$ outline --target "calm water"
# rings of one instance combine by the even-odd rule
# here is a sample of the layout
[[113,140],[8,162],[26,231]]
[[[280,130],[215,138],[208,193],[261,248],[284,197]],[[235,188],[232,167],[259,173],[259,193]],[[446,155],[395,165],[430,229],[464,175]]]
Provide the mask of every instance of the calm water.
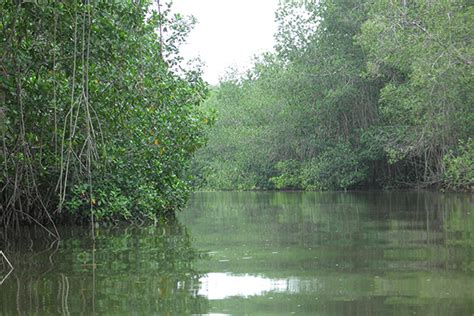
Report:
[[[0,286],[0,314],[61,314],[186,315],[190,314],[273,315],[474,315],[474,196],[425,192],[381,193],[199,193],[194,195],[187,210],[180,214],[177,221],[156,227],[100,228],[95,243],[91,240],[89,228],[61,227],[62,241],[53,243],[39,230],[23,230],[21,239],[0,240],[0,246],[15,268]],[[0,264],[0,279],[8,272],[4,259]]]

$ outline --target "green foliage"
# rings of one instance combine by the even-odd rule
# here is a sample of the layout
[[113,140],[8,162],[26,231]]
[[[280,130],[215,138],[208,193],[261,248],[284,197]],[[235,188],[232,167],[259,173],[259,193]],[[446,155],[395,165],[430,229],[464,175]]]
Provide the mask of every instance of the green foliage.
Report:
[[451,150],[444,157],[445,170],[443,180],[444,184],[448,189],[459,190],[474,191],[474,139],[470,139],[465,143],[461,141],[457,149],[457,153]]
[[300,171],[301,167],[299,162],[294,160],[288,160],[286,161],[281,161],[277,162],[275,166],[279,173],[279,176],[270,178],[270,181],[274,183],[276,189],[296,189],[301,187],[301,178]]
[[387,137],[383,145],[391,164],[401,163],[406,165],[416,173],[414,181],[432,184],[439,183],[444,169],[443,156],[456,146],[458,140],[465,140],[473,135],[473,87],[472,64],[473,60],[472,41],[473,8],[469,1],[454,0],[429,2],[420,0],[405,3],[386,0],[370,5],[369,15],[356,39],[368,54],[367,75],[383,80],[383,85],[380,90],[380,116],[383,130]]
[[456,151],[458,141],[465,141],[474,135],[474,103],[472,67],[473,7],[465,0],[436,1],[346,1],[324,0],[316,3],[282,2],[276,14],[278,24],[276,54],[265,54],[256,59],[253,69],[244,74],[232,72],[219,85],[206,105],[218,112],[218,120],[214,130],[209,132],[209,145],[198,152],[194,168],[205,172],[199,187],[209,189],[287,189],[336,190],[363,187],[395,187],[440,185],[445,182],[443,174],[451,151]]
[[[181,60],[178,49],[193,22],[178,15],[170,16],[169,8],[160,13],[151,10],[151,1],[127,2],[50,2],[40,5],[33,2],[13,2],[3,1],[0,6],[1,12],[0,34],[6,49],[2,51],[2,77],[0,91],[5,102],[1,105],[3,150],[0,157],[3,167],[0,200],[7,212],[0,216],[0,222],[13,215],[20,220],[46,220],[48,212],[59,218],[66,213],[68,217],[89,218],[91,212],[99,219],[118,219],[153,218],[180,208],[184,205],[188,190],[188,180],[184,170],[194,152],[205,143],[204,133],[211,120],[198,107],[207,94],[207,87],[201,78],[199,68],[175,73]],[[158,28],[167,35],[160,38]]]
[[367,169],[359,158],[359,155],[355,152],[345,143],[340,143],[329,149],[317,157],[311,160],[304,165],[302,172],[302,176],[303,180],[302,187],[308,190],[316,190],[345,189],[354,187],[364,181],[367,177]]

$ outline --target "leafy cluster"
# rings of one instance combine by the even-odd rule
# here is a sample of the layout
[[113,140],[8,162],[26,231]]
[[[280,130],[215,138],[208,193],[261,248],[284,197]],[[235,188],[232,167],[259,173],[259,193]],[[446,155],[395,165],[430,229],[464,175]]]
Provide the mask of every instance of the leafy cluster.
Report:
[[209,146],[200,151],[195,163],[196,171],[203,170],[208,176],[201,178],[197,185],[212,189],[308,189],[312,190],[347,189],[362,187],[386,187],[442,185],[455,189],[472,188],[472,152],[467,145],[457,146],[474,135],[474,103],[472,67],[473,59],[473,6],[464,0],[434,1],[415,0],[411,1],[345,1],[326,0],[314,2],[282,2],[276,14],[278,24],[276,53],[263,55],[256,59],[253,69],[242,75],[232,73],[214,90],[206,106],[217,111],[219,119],[215,129],[209,133]]
[[443,174],[446,187],[455,190],[469,190],[474,191],[474,139],[470,139],[466,142],[460,142],[456,152],[451,150],[445,155],[444,160],[445,170]]
[[47,2],[1,1],[0,34],[4,48],[1,53],[0,112],[1,117],[2,149],[0,156],[2,171],[0,198],[2,209],[0,221],[8,225],[13,222],[50,220],[54,218],[88,218],[92,214],[98,219],[119,219],[152,218],[180,208],[186,199],[188,188],[184,168],[195,150],[204,144],[203,132],[208,120],[198,107],[207,94],[207,87],[200,77],[199,70],[178,71],[180,58],[176,48],[193,25],[180,15],[170,15],[169,8],[157,10],[151,1],[51,1]]

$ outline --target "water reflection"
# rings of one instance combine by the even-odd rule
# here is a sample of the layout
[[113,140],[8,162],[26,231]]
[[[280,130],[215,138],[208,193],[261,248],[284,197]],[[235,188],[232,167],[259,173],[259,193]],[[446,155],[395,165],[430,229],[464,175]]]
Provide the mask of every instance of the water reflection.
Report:
[[235,296],[244,297],[263,295],[269,292],[284,292],[291,291],[289,285],[289,280],[281,279],[273,279],[245,274],[246,275],[234,275],[227,273],[209,273],[200,279],[201,284],[199,289],[198,294],[206,297],[207,299],[214,300],[222,299]]
[[470,315],[474,313],[474,206],[473,195],[443,194],[428,192],[370,193],[197,193],[177,221],[155,227],[100,228],[95,243],[89,236],[89,228],[62,227],[62,242],[51,242],[43,231],[25,228],[17,238],[0,238],[0,249],[7,254],[15,269],[0,287],[0,314],[89,314],[254,315],[325,314],[384,315],[399,314],[450,315]]
[[443,314],[472,314],[474,310],[474,207],[472,195],[425,192],[321,193],[241,193],[229,192],[196,194],[188,211],[182,214],[183,220],[191,230],[196,248],[210,252],[209,260],[196,262],[198,269],[210,276],[204,279],[199,293],[210,298],[210,311],[223,313],[284,315],[294,313],[312,315],[316,313],[327,314]]
[[2,286],[0,293],[0,314],[18,313],[23,314],[67,314],[71,313],[98,314],[127,314],[131,311],[138,314],[169,313],[186,313],[191,309],[199,311],[206,309],[206,300],[196,295],[200,274],[191,266],[200,256],[192,246],[186,228],[177,222],[157,227],[116,228],[98,231],[98,235],[95,241],[88,237],[88,228],[62,228],[63,238],[60,243],[46,243],[42,232],[25,230],[22,237],[6,245],[15,269],[11,276]]
[[0,251],[0,285],[2,285],[12,272],[13,272],[14,268],[10,262],[8,258],[3,252],[4,251]]
[[310,278],[308,279],[296,277],[291,277],[282,279],[274,278],[270,278],[260,275],[251,275],[247,274],[241,275],[236,275],[229,273],[209,273],[200,279],[200,286],[198,294],[204,296],[210,300],[219,300],[234,297],[248,298],[254,296],[269,296],[278,293],[294,294],[303,293],[316,293],[322,289],[322,281],[317,278]]

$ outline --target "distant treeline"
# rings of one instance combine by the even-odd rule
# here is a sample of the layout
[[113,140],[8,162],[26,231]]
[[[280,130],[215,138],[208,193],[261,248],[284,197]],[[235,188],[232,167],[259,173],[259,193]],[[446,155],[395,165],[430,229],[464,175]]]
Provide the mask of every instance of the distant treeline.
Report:
[[133,220],[155,219],[162,214],[175,211],[184,205],[188,191],[188,183],[184,168],[195,150],[204,143],[204,130],[209,121],[197,107],[207,95],[207,86],[202,80],[198,68],[177,73],[181,59],[177,48],[194,22],[177,14],[171,16],[169,7],[156,5],[158,1],[0,1],[0,36],[2,43],[0,67],[0,133],[1,137],[0,224],[9,227],[25,222],[56,222],[60,219]]
[[472,190],[474,185],[474,84],[473,78],[474,46],[474,6],[467,0],[426,1],[372,0],[282,1],[276,14],[278,25],[276,52],[258,56],[252,69],[243,75],[233,71],[215,88],[205,106],[217,112],[217,125],[209,134],[209,145],[199,151],[194,163],[195,184],[202,189],[294,189],[323,190],[364,188],[425,187],[439,187],[455,190]]

